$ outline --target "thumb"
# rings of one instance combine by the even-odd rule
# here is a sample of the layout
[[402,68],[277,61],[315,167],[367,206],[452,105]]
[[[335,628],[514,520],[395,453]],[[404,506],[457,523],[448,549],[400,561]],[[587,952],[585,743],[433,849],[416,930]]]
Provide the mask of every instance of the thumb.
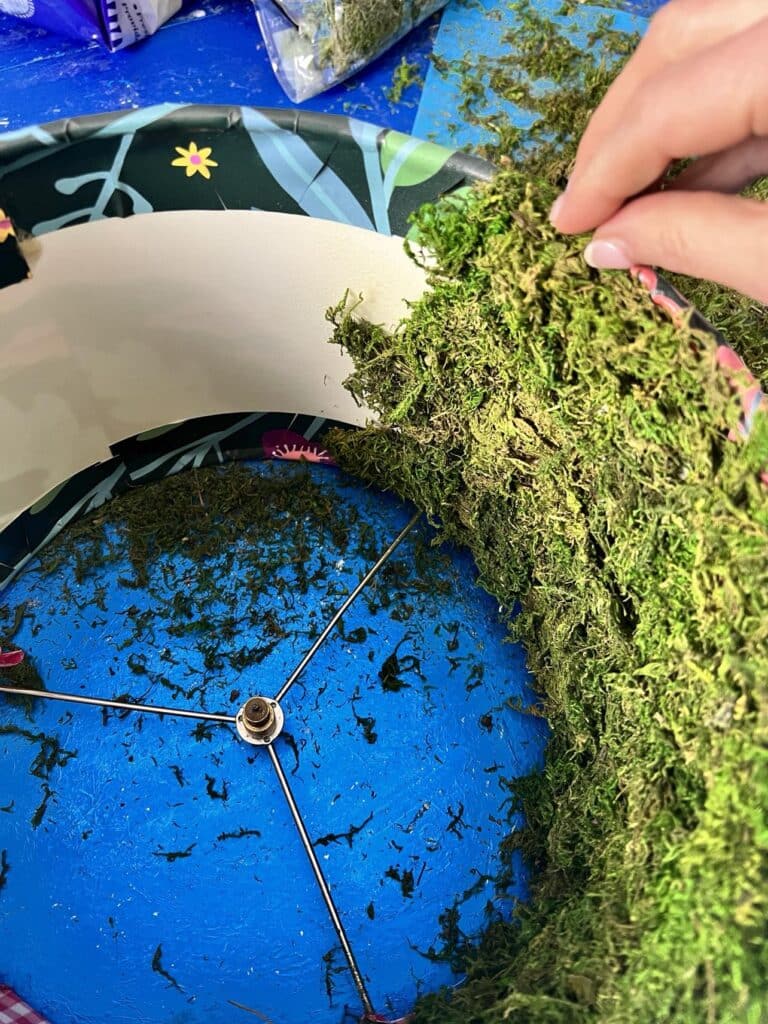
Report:
[[635,264],[646,264],[695,277],[714,281],[748,295],[764,303],[768,303],[768,204],[755,200],[706,192],[669,191],[641,197],[630,203],[598,228],[585,251],[585,259],[591,266],[600,268],[625,269]]

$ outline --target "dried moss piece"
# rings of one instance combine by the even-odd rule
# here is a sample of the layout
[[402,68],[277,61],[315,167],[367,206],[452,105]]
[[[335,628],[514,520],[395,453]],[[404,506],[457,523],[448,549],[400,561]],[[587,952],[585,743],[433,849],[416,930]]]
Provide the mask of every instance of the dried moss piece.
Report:
[[342,73],[359,62],[371,59],[397,31],[404,17],[405,0],[390,0],[386,3],[375,0],[324,0],[325,15],[330,27],[330,34],[322,52],[321,64],[331,64],[337,73]]
[[[318,47],[318,61],[321,67],[332,67],[337,76],[342,77],[355,67],[371,60],[386,49],[399,37],[444,5],[444,0],[356,0],[316,0],[315,4],[306,4],[304,16],[298,30]],[[404,85],[412,84],[415,79],[409,79]]]
[[177,981],[165,968],[163,964],[163,949],[162,944],[157,946],[152,958],[151,965],[152,971],[158,974],[168,983],[168,987],[174,989],[183,994],[184,990]]
[[[223,553],[231,563],[198,572],[194,594],[179,592],[172,619],[182,622],[203,607],[216,592],[214,577],[224,579],[234,557],[233,551],[246,535],[253,548],[248,553],[239,552],[238,557],[250,562],[255,579],[269,579],[282,563],[283,549],[277,543],[291,542],[291,554],[297,557],[311,548],[309,531],[303,525],[303,517],[314,517],[335,546],[346,547],[349,528],[358,518],[352,509],[344,516],[335,515],[337,501],[307,474],[289,477],[256,475],[243,466],[233,464],[223,471],[215,467],[196,470],[132,490],[110,505],[70,527],[41,556],[41,567],[49,574],[74,561],[78,569],[78,582],[127,556],[135,575],[118,580],[126,588],[141,588],[149,585],[149,570],[161,556],[183,555],[190,561],[204,565]],[[194,631],[201,631],[204,624],[197,621]],[[264,624],[274,633],[274,622]],[[286,525],[296,523],[286,534]]]
[[420,67],[417,62],[409,63],[404,56],[393,72],[392,86],[386,92],[387,99],[393,104],[400,103],[404,95],[411,87],[424,85]]
[[726,440],[740,413],[728,383],[716,368],[711,338],[669,323],[627,275],[597,275],[580,258],[584,240],[558,237],[546,219],[556,188],[509,167],[465,200],[447,199],[419,213],[418,236],[437,261],[428,271],[431,288],[393,333],[357,319],[347,303],[330,310],[335,342],[351,352],[356,368],[348,387],[382,417],[376,426],[334,437],[334,452],[346,469],[415,501],[441,526],[443,536],[472,550],[484,585],[505,608],[523,608],[510,633],[524,642],[553,732],[544,773],[514,785],[515,802],[526,812],[529,828],[507,841],[507,853],[519,846],[537,871],[532,900],[513,924],[493,923],[475,952],[458,935],[455,949],[470,977],[465,987],[420,1002],[417,1020],[445,1024],[500,1021],[606,1024],[759,1020],[768,996],[765,920],[768,902],[768,494],[757,475],[768,462],[768,417],[760,416],[746,445]]

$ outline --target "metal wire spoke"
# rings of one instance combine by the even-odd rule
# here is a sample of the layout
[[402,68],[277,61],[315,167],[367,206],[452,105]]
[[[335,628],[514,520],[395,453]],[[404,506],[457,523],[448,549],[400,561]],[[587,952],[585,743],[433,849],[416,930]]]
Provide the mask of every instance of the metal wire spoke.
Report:
[[361,580],[335,613],[327,625],[303,659],[286,681],[283,686],[274,698],[276,702],[280,703],[321,647],[341,618],[367,585],[376,575],[416,525],[421,516],[421,512],[417,512]]
[[348,964],[366,1015],[371,1016],[375,1014],[374,1008],[342,922],[313,846],[274,745],[267,748],[273,766],[313,872]]
[[132,703],[104,698],[94,698],[54,691],[18,688],[9,686],[0,686],[0,693],[56,701],[142,713],[173,716],[236,725],[236,717],[229,715],[199,711]]

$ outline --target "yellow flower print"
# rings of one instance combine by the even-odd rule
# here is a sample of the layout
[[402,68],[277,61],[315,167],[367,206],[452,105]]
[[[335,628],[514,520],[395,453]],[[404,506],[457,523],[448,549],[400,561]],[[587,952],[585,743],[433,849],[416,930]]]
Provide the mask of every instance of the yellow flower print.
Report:
[[15,237],[15,232],[11,222],[2,208],[0,208],[0,244],[2,244],[10,237]]
[[186,175],[188,179],[198,173],[207,179],[211,178],[210,168],[218,168],[218,163],[210,159],[212,151],[210,147],[198,149],[196,142],[190,142],[189,148],[176,147],[176,152],[180,154],[178,158],[172,161],[172,166],[186,168]]

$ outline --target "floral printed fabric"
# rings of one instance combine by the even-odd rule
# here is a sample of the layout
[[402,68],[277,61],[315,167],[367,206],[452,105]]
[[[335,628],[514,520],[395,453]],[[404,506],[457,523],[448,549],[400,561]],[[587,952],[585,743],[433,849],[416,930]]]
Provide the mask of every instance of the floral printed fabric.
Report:
[[[289,110],[262,111],[251,107],[166,106],[64,121],[0,135],[0,227],[0,289],[22,282],[28,271],[15,237],[36,236],[89,221],[169,210],[261,210],[322,218],[388,235],[408,235],[413,212],[438,196],[459,195],[474,182],[490,178],[492,166],[471,156],[350,119]],[[160,479],[190,465],[211,465],[248,456],[326,462],[329,458],[325,438],[332,421],[267,411],[199,418],[111,446],[112,458],[84,469],[0,531],[0,589],[20,572],[29,557],[56,536],[63,523],[73,521],[139,482]],[[740,392],[744,413],[742,433],[747,433],[757,410],[766,406],[755,381],[746,374],[715,329],[694,312],[691,323],[718,341],[718,361]],[[688,303],[650,268],[635,268],[635,273],[655,301],[674,317]],[[19,657],[15,651],[3,651],[3,657]]]

